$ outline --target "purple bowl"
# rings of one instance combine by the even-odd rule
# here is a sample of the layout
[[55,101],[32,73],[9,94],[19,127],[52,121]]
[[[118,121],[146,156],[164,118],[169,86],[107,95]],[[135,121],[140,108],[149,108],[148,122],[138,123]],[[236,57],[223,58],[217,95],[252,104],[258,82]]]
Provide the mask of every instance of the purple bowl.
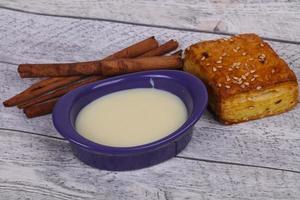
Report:
[[[172,70],[158,70],[154,71],[149,71],[120,76],[100,81],[84,86],[72,91],[60,98],[54,109],[52,118],[55,127],[62,136],[70,142],[73,153],[83,162],[91,166],[101,169],[117,171],[138,169],[150,166],[162,162],[175,156],[187,145],[191,138],[192,134],[192,129],[194,125],[199,119],[206,108],[208,99],[207,90],[203,83],[197,78],[185,72]],[[152,87],[167,91],[177,95],[185,103],[188,113],[188,119],[178,130],[161,139],[148,144],[131,147],[113,147],[97,144],[83,137],[75,131],[75,124],[76,116],[82,108],[94,100],[100,97],[117,91],[135,88],[150,88]]]

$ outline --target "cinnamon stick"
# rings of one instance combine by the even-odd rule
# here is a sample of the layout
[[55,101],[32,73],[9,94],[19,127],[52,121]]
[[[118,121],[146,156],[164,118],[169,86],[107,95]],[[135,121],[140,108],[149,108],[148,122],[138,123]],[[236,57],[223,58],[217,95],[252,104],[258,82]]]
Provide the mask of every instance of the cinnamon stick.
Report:
[[167,42],[152,50],[138,57],[149,57],[165,55],[165,54],[170,52],[176,49],[177,49],[178,45],[178,42],[172,39]]
[[8,107],[15,106],[28,100],[34,98],[38,96],[46,93],[50,91],[58,88],[67,84],[78,80],[82,78],[83,77],[77,76],[72,76],[74,77],[62,78],[56,78],[43,80],[33,85],[27,89],[11,98],[3,102],[4,106]]
[[58,99],[59,98],[55,98],[48,101],[38,104],[28,107],[23,110],[26,115],[28,118],[32,118],[38,116],[49,114],[51,113]]
[[[18,70],[19,74],[22,78],[33,77],[52,77],[63,76],[86,75],[92,75],[101,74],[101,69],[100,60],[95,61],[82,62],[72,63],[68,63],[46,64],[23,64],[19,65]],[[105,58],[102,60],[107,60],[123,58],[131,58],[139,56],[145,53],[158,47],[158,43],[153,35],[152,37],[132,45]]]
[[105,76],[110,76],[129,73],[134,72],[149,70],[162,69],[177,69],[182,68],[182,61],[180,57],[175,55],[176,56],[162,56],[150,57],[131,59],[121,59],[106,61],[102,61],[101,63],[102,67],[102,74]]
[[[73,78],[72,77],[64,78],[66,77],[49,78],[45,80],[40,81],[36,83],[24,91],[17,95],[3,102],[4,106],[14,106],[19,104],[29,99],[48,92],[59,87],[64,86],[74,81],[75,78],[77,80],[81,77],[75,76]],[[104,59],[104,60],[108,60],[112,58],[122,58],[122,56],[127,57],[136,57],[137,55],[141,55],[148,51],[153,49],[158,46],[158,43],[153,36],[149,38],[134,44],[111,55],[105,58]],[[45,87],[46,85],[47,87],[43,89],[42,89],[38,92],[32,94],[32,89]],[[21,72],[21,77],[29,77],[30,73],[25,72]],[[30,64],[28,65],[36,66],[40,66],[40,64]],[[24,68],[28,68],[26,64],[24,65],[20,65],[26,67]],[[52,83],[56,83],[53,86]],[[65,81],[60,81],[63,80]]]
[[48,100],[51,99],[59,97],[65,94],[70,91],[75,89],[81,86],[103,79],[103,77],[101,76],[91,76],[76,82],[74,82],[64,87],[58,89],[52,92],[46,94],[29,100],[22,104],[18,105],[19,108],[25,108]]
[[171,54],[171,55],[178,56],[182,57],[183,50],[181,49],[177,51]]
[[[48,91],[49,93],[30,100],[18,106],[25,108],[24,112],[29,118],[43,115],[51,113],[54,106],[59,97],[64,94],[82,85],[88,84],[88,83],[96,81],[103,77],[97,76],[93,76],[91,77],[87,77],[77,82],[74,82],[70,84],[66,84],[66,86],[58,89],[52,92]],[[140,57],[154,56],[163,55],[177,48],[178,45],[176,41],[171,40],[166,43],[162,45],[143,54]],[[115,58],[121,58],[117,56],[126,56],[130,57],[130,54],[133,55],[135,51],[129,48],[136,48],[137,44],[122,50],[112,55],[107,57],[102,60],[107,60]],[[64,79],[61,77],[59,78],[50,78],[46,81],[54,82],[60,79]],[[31,89],[35,85],[41,87],[42,81],[38,82],[40,83],[35,84],[30,87]],[[154,37],[151,37],[139,43],[147,42],[150,39],[154,39]]]

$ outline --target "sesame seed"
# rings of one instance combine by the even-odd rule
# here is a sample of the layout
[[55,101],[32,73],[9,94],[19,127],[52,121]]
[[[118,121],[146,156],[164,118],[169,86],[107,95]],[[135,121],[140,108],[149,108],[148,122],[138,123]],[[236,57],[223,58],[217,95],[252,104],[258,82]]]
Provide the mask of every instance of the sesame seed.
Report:
[[211,64],[209,63],[205,64],[208,66]]
[[257,86],[256,89],[259,90],[263,87],[260,86]]
[[206,59],[204,56],[201,58],[202,61]]
[[260,61],[263,65],[265,62],[265,58],[266,58],[265,54],[262,54],[258,56],[259,63]]
[[245,82],[243,83],[247,86],[249,86],[249,82]]
[[244,56],[248,54],[245,52],[242,53],[243,57]]
[[218,69],[214,67],[212,68],[214,72],[218,71],[216,70]]
[[250,61],[255,60],[252,58],[247,59]]
[[257,70],[250,70],[250,73],[252,74]]
[[223,57],[227,55],[227,53],[223,53],[222,55]]
[[247,100],[252,101],[253,99],[251,97],[247,97]]
[[220,87],[223,85],[220,83],[218,83],[217,86]]
[[270,72],[275,73],[275,69],[271,69],[273,70]]
[[224,58],[221,56],[218,58],[221,60]]
[[232,50],[235,52],[237,52],[237,50],[235,49]]
[[238,50],[241,48],[239,46],[235,48]]
[[235,80],[239,80],[239,78],[235,76],[233,76],[234,81]]
[[250,73],[248,71],[245,75],[246,77],[249,76]]
[[249,81],[253,82],[255,79],[256,78],[253,78]]
[[262,43],[259,44],[261,45],[259,46],[264,47],[264,44]]
[[218,69],[219,67],[219,69],[223,67],[224,66],[217,66]]
[[241,88],[245,88],[245,85],[243,84],[242,83]]
[[242,77],[242,79],[246,80],[247,79],[245,75],[240,76]]
[[229,76],[227,74],[226,76],[226,81],[230,81],[231,80]]
[[248,65],[249,64],[245,63],[245,66],[248,67]]
[[233,71],[233,69],[232,68],[228,68],[229,71]]
[[259,76],[255,74],[255,75],[252,76],[256,78]]
[[233,42],[234,41],[231,37],[229,40],[229,41]]
[[215,62],[219,64],[223,62],[220,60],[219,61]]
[[225,85],[225,88],[229,89],[231,87],[229,85]]

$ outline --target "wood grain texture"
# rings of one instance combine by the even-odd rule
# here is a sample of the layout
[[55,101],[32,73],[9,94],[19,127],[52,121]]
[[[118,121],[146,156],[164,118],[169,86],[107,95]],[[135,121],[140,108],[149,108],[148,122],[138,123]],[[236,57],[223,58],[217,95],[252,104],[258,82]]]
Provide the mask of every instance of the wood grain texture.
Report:
[[[177,39],[183,48],[197,41],[222,37],[211,34],[196,33],[158,28],[145,27],[87,20],[56,18],[44,16],[37,16],[5,10],[1,10],[0,15],[1,19],[0,24],[0,62],[17,63],[34,62],[38,63],[45,62],[80,61],[96,59],[103,57],[120,48],[155,34],[161,42],[173,38]],[[198,159],[215,160],[223,162],[232,162],[250,165],[283,168],[281,169],[300,171],[300,109],[299,104],[294,110],[281,115],[232,126],[224,126],[215,121],[210,113],[206,113],[196,125],[192,142],[180,156]],[[15,108],[4,108],[1,104],[0,109],[0,128],[13,129],[43,134],[50,136],[60,137],[53,127],[50,116],[45,116],[34,119],[26,119],[21,111]],[[20,80],[16,71],[17,66],[14,64],[0,63],[0,85],[1,101],[28,87],[35,79],[28,79]],[[286,43],[270,42],[275,50],[286,60],[296,73],[299,81],[300,73],[300,46]]]
[[300,2],[297,0],[278,0],[262,1],[258,0],[246,1],[222,0],[193,1],[187,0],[166,0],[168,1],[144,0],[140,1],[134,0],[94,0],[90,1],[80,0],[73,1],[69,0],[55,0],[51,1],[43,0],[38,1],[32,0],[23,1],[21,0],[1,0],[0,6],[32,12],[46,14],[89,18],[114,20],[137,23],[173,27],[219,32],[233,33],[248,32],[255,32],[263,36],[291,40],[300,41]]
[[176,158],[152,167],[135,171],[121,172],[112,172],[97,170],[85,165],[75,158],[71,152],[69,146],[65,141],[26,134],[12,131],[0,131],[0,141],[6,141],[0,145],[0,199],[60,199],[135,199],[160,199],[164,200],[179,199],[252,199],[260,200],[275,199],[281,200],[296,199],[300,196],[300,174],[277,170],[273,170],[212,163]]

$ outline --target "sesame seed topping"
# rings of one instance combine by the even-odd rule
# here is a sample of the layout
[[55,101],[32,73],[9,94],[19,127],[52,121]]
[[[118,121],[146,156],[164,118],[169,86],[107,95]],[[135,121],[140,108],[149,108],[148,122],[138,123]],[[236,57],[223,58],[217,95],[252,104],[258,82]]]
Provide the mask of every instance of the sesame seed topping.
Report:
[[255,77],[250,80],[252,83],[255,79]]
[[245,82],[243,83],[247,86],[249,86],[249,82]]
[[223,85],[220,83],[218,83],[217,86],[220,87]]
[[225,85],[225,88],[229,89],[231,87],[229,85]]
[[206,59],[204,56],[201,58],[202,61]]
[[247,79],[245,75],[242,75],[241,78],[245,80]]
[[224,66],[219,65],[221,66],[217,66],[218,69],[219,67],[219,69],[223,67]]
[[240,69],[239,68],[239,67],[241,63],[239,62],[235,63],[233,63],[231,67],[234,68]]
[[241,48],[239,46],[235,48],[238,50]]
[[262,43],[259,44],[261,45],[259,46],[264,47],[264,44]]
[[221,63],[223,62],[220,60],[219,59],[216,63],[220,64]]
[[257,86],[256,89],[259,90],[263,87],[260,86]]
[[229,41],[233,42],[234,41],[231,37],[229,40]]
[[211,64],[209,63],[205,64],[208,66]]
[[255,60],[252,58],[247,59],[250,61]]
[[252,76],[256,78],[259,76],[255,74],[255,75]]
[[218,70],[216,69],[218,68],[214,67],[212,68],[213,72],[216,72]]
[[247,97],[247,100],[252,101],[253,99],[251,97]]
[[266,56],[264,55],[266,54],[262,54],[258,56],[259,63],[260,61],[263,65],[264,64]]
[[232,50],[235,52],[237,52],[237,50],[235,49]]
[[233,71],[233,69],[232,68],[228,68],[229,71]]
[[249,76],[250,73],[248,71],[245,75],[246,77]]
[[252,74],[255,73],[256,70],[250,70],[251,75]]
[[241,88],[245,88],[245,85],[243,84],[242,83]]
[[224,58],[221,56],[218,58],[221,60]]
[[242,53],[243,57],[244,56],[248,54],[245,52]]
[[227,55],[227,53],[223,53],[222,55],[223,57]]
[[273,70],[270,72],[275,73],[275,69],[271,69]]
[[227,74],[226,76],[226,81],[230,81],[231,80],[229,76]]
[[233,79],[236,80],[240,80],[238,77],[234,76],[233,75]]

